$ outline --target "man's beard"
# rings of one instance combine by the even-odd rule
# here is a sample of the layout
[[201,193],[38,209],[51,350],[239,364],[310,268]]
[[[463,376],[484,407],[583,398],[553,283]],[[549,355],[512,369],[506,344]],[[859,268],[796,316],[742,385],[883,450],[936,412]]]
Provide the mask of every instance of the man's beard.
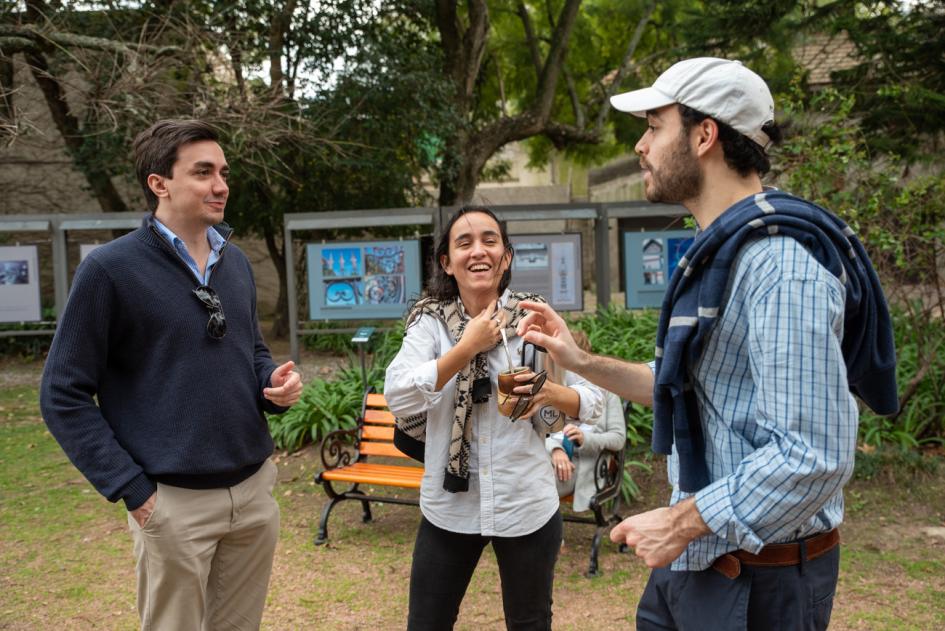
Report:
[[688,135],[683,133],[679,136],[679,141],[659,171],[650,169],[651,183],[650,187],[646,190],[647,201],[678,204],[698,196],[701,190],[703,182],[703,175],[699,167],[698,161],[693,153],[688,141]]

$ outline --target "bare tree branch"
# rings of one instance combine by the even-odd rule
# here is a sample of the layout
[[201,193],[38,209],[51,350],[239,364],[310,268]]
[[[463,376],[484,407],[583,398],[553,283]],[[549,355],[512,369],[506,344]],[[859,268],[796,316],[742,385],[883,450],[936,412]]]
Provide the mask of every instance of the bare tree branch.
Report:
[[462,50],[463,64],[466,69],[463,85],[463,100],[468,103],[472,97],[484,54],[490,26],[488,11],[485,0],[467,0],[467,4],[469,16],[469,25],[463,37],[463,46]]
[[143,52],[160,56],[180,51],[177,46],[160,46],[140,44],[130,45],[124,42],[113,40],[39,28],[34,25],[22,25],[0,24],[0,41],[4,42],[9,41],[11,48],[17,43],[22,47],[27,47],[26,41],[31,45],[46,49],[51,47],[78,48],[117,53],[129,56],[133,56]]
[[496,70],[498,89],[499,87],[500,106],[500,110],[503,116],[508,116],[507,101],[506,97],[504,80],[500,63],[497,57],[496,59],[495,66]]
[[[34,77],[42,92],[51,116],[67,147],[73,156],[80,156],[85,141],[81,132],[78,119],[73,115],[61,85],[50,72],[45,58],[40,52],[28,52],[24,55]],[[94,195],[105,212],[127,212],[127,207],[111,180],[108,173],[90,166],[87,161],[76,159],[76,166],[82,170],[88,181]]]
[[549,122],[556,88],[568,40],[582,0],[567,0],[561,11],[553,32],[549,51],[543,64],[536,95],[530,107],[520,115],[513,117],[507,117],[492,122],[478,132],[480,150],[487,151],[489,156],[505,144],[542,133]]
[[600,136],[596,131],[588,130],[582,127],[568,125],[552,122],[545,126],[544,134],[554,145],[557,149],[562,149],[572,144],[594,144],[600,142]]
[[557,82],[570,35],[582,0],[567,0],[562,8],[553,32],[549,51],[546,57],[538,85],[534,108],[535,114],[546,121],[552,108]]

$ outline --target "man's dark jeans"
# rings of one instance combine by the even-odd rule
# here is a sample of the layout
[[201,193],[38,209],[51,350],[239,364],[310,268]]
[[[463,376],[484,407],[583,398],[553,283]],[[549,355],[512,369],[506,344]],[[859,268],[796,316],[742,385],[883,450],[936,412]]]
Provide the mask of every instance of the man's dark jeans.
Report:
[[825,630],[829,623],[838,575],[840,546],[813,560],[806,561],[803,565],[778,567],[741,566],[741,574],[732,580],[715,570],[673,572],[665,567],[653,571],[640,601],[637,612],[637,630],[644,631],[677,629],[681,631],[750,630]]

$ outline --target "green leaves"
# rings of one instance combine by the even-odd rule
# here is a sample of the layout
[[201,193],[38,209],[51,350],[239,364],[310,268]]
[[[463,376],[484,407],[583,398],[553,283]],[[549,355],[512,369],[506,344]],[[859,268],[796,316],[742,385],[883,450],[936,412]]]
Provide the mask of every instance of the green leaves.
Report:
[[789,101],[786,108],[793,122],[792,135],[775,157],[782,187],[832,210],[850,223],[865,245],[882,280],[888,302],[892,305],[897,351],[897,374],[902,410],[893,418],[877,417],[867,410],[861,415],[860,440],[870,447],[893,445],[914,450],[926,444],[942,443],[945,435],[945,327],[945,279],[940,272],[945,241],[945,175],[940,168],[925,168],[920,164],[911,164],[895,155],[871,155],[868,146],[869,135],[863,131],[863,122],[855,116],[857,105],[855,97],[827,89],[804,103],[798,97]]
[[304,387],[300,400],[297,404],[281,415],[272,415],[268,417],[270,430],[277,448],[291,450],[296,450],[308,442],[317,442],[332,431],[354,427],[360,410],[362,389],[359,380],[354,382],[343,380],[331,381],[313,380]]
[[[361,408],[364,390],[359,361],[356,355],[349,351],[346,365],[330,380],[314,379],[304,387],[299,402],[282,415],[268,415],[269,429],[277,448],[291,450],[296,450],[309,442],[318,443],[330,432],[355,427]],[[400,348],[403,336],[403,326],[398,322],[392,330],[380,335],[371,348],[372,355],[367,372],[367,383],[382,391],[387,366]]]
[[632,311],[618,306],[612,305],[604,309],[600,309],[593,315],[574,320],[571,324],[577,329],[586,333],[595,353],[625,359],[631,361],[649,361],[653,358],[658,314],[657,310]]
[[860,441],[870,447],[896,446],[903,449],[917,449],[924,446],[945,445],[945,357],[941,352],[945,347],[945,327],[938,317],[923,321],[915,316],[918,304],[912,303],[910,309],[894,308],[892,312],[897,353],[897,379],[901,397],[907,397],[902,409],[895,417],[880,417],[865,409],[860,415]]

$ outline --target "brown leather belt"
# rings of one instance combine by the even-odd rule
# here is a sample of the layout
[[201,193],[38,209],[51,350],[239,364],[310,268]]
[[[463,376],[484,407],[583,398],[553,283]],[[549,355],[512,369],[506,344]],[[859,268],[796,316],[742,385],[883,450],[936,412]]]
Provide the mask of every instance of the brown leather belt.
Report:
[[792,566],[802,564],[801,549],[807,549],[803,559],[808,561],[818,558],[838,545],[840,541],[839,531],[835,528],[831,531],[810,537],[799,542],[766,545],[757,555],[741,550],[734,551],[721,556],[713,562],[712,568],[731,579],[737,578],[741,572],[741,565],[776,567],[781,566]]

